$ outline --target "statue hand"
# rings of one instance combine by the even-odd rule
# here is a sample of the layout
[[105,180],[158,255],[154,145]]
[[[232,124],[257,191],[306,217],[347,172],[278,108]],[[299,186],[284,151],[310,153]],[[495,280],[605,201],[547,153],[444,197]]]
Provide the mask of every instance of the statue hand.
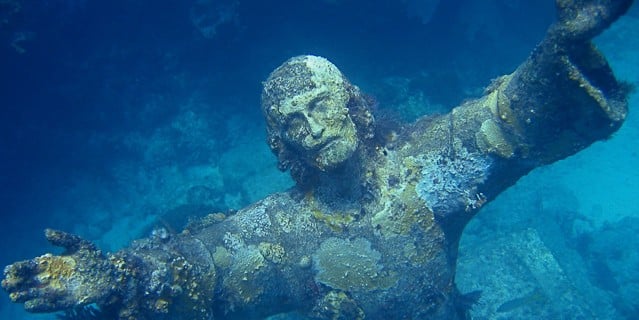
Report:
[[559,29],[563,37],[567,37],[573,40],[588,40],[593,38],[611,25],[616,20],[626,12],[632,4],[633,0],[556,0],[556,4],[559,17]]
[[24,303],[25,309],[30,312],[49,312],[67,309],[76,306],[104,302],[113,295],[116,287],[116,275],[115,268],[94,244],[75,235],[55,230],[47,229],[45,233],[47,240],[56,246],[64,248],[65,252],[58,256],[47,254],[25,261],[15,263],[6,267],[4,271],[5,277],[2,281],[2,287],[9,293],[10,299],[14,302]]

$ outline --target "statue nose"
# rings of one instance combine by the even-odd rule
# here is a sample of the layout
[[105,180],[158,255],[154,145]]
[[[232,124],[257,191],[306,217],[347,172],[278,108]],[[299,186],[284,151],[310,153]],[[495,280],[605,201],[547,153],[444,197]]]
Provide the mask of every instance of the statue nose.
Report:
[[310,135],[314,138],[316,139],[321,137],[322,136],[325,129],[325,127],[317,122],[314,118],[307,116],[306,117],[309,127]]

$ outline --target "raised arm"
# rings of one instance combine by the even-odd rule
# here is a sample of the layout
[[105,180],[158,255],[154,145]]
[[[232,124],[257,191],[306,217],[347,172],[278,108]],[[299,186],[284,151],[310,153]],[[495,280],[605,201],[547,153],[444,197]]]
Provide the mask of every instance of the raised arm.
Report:
[[485,202],[490,200],[534,168],[569,156],[597,141],[610,137],[620,126],[626,116],[629,86],[616,80],[607,62],[589,40],[599,34],[626,11],[632,2],[628,0],[590,0],[572,1],[558,0],[557,5],[559,20],[550,27],[544,39],[533,51],[526,61],[511,74],[495,79],[482,98],[464,103],[446,115],[435,119],[421,118],[410,133],[405,145],[404,155],[416,157],[423,173],[417,191],[444,223],[449,223],[457,236],[475,211]]

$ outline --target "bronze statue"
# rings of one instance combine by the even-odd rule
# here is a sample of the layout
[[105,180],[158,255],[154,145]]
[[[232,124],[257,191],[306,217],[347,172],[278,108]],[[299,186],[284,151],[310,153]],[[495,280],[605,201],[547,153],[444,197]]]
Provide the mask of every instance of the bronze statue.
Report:
[[212,214],[192,224],[178,235],[159,231],[119,252],[104,254],[90,242],[62,231],[46,230],[46,238],[54,245],[67,249],[61,256],[48,254],[7,266],[2,284],[12,300],[23,304],[30,312],[51,312],[94,303],[114,319],[255,319],[293,310],[314,319],[459,319],[466,318],[469,301],[455,287],[455,268],[458,244],[464,226],[482,206],[534,168],[567,157],[614,133],[626,117],[628,86],[617,81],[605,60],[589,41],[627,11],[632,0],[557,0],[558,21],[549,28],[545,38],[516,71],[493,81],[480,99],[465,102],[446,115],[421,118],[411,125],[393,130],[377,128],[369,100],[326,59],[313,56],[294,57],[276,69],[263,85],[262,106],[267,121],[268,141],[283,170],[289,170],[298,185],[286,192],[274,194],[233,214]]

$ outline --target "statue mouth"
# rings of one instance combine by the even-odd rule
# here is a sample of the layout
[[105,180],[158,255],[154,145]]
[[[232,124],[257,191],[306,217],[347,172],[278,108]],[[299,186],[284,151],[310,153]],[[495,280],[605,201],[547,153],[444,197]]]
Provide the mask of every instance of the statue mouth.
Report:
[[357,148],[357,142],[351,144],[349,140],[342,137],[333,137],[319,149],[312,160],[314,165],[322,171],[326,171],[338,167],[351,157]]

